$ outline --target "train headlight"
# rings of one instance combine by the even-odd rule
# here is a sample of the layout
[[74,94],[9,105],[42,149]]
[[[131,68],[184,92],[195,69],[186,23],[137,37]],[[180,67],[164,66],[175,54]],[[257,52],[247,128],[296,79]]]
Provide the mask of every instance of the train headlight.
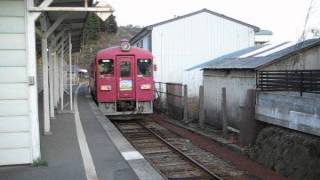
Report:
[[131,48],[131,46],[129,42],[127,41],[129,40],[124,39],[126,40],[122,40],[120,46],[121,50],[124,51],[129,51]]
[[140,87],[140,89],[144,90],[148,90],[152,88],[151,84],[142,84]]
[[100,88],[101,91],[111,91],[112,90],[112,86],[110,85],[101,85]]

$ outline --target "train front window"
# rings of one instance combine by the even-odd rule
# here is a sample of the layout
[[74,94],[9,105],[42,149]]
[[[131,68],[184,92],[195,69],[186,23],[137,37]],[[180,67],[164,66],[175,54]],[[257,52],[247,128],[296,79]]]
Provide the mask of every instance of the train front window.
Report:
[[149,59],[139,59],[138,62],[137,67],[138,65],[138,75],[147,76],[151,76],[152,74],[152,61]]
[[120,63],[120,71],[121,77],[130,77],[131,75],[131,63],[127,61],[124,61]]
[[99,63],[99,70],[100,76],[104,77],[105,76],[113,76],[114,72],[114,64],[113,60],[107,59],[103,60],[100,60]]

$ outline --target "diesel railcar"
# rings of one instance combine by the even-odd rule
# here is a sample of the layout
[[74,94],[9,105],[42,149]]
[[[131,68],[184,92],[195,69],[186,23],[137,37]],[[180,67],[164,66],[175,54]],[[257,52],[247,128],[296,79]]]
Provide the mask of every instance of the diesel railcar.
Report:
[[119,46],[105,49],[98,52],[91,64],[90,79],[90,90],[100,109],[105,115],[112,116],[124,116],[140,114],[149,114],[153,113],[154,88],[153,69],[153,55],[149,52],[141,48],[131,47],[127,40],[122,40]]

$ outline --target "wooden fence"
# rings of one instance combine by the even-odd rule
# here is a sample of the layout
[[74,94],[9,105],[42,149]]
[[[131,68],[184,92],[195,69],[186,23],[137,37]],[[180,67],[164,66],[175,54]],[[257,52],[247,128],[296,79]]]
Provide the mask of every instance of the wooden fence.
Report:
[[256,78],[256,80],[257,90],[262,91],[294,91],[298,92],[302,95],[303,92],[314,93],[320,93],[320,70],[291,70],[289,71],[257,71]]

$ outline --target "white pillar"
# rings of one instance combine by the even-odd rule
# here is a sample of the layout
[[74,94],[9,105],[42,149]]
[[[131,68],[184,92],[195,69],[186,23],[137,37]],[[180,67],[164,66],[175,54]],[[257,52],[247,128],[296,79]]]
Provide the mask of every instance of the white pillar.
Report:
[[57,57],[58,55],[55,49],[54,56],[54,107],[56,108],[58,107],[59,97],[59,70],[58,61]]
[[[27,60],[28,76],[32,78],[34,83],[33,84],[29,84],[29,109],[30,115],[29,115],[31,123],[30,122],[31,131],[32,153],[32,159],[35,160],[41,158],[40,147],[39,123],[38,110],[38,101],[37,74],[36,51],[36,44],[35,27],[35,23],[36,17],[31,13],[27,12],[26,15],[26,46]],[[25,1],[26,7],[26,12],[29,7],[33,7],[33,1]]]
[[73,92],[72,83],[73,85],[72,80],[72,48],[71,37],[71,33],[69,30],[69,79],[70,95],[70,109],[72,112],[73,108],[73,94],[72,90]]
[[49,99],[50,103],[50,116],[51,118],[55,118],[54,105],[54,87],[53,89],[54,84],[53,73],[54,75],[53,70],[53,64],[54,66],[53,60],[53,56],[52,49],[54,48],[50,47],[49,52],[49,95],[50,101]]
[[[42,61],[43,68],[42,66],[43,72],[43,106],[44,124],[44,133],[47,134],[51,134],[50,129],[49,107],[49,95],[48,68],[48,53],[47,51],[48,47],[47,42],[47,38],[45,37],[43,37],[41,41],[42,45]],[[46,31],[47,29],[46,19],[43,17],[42,16],[41,21],[42,31]]]
[[[49,105],[50,117],[53,118],[54,118],[54,91],[54,80],[53,76],[54,74],[53,69],[54,65],[52,56],[50,53],[49,59],[50,68],[49,75],[49,79],[50,87],[49,85],[50,91],[49,90],[50,97],[50,102],[49,100],[50,107]],[[47,25],[44,30],[43,39],[45,39],[47,40],[50,35],[54,32],[67,16],[65,13],[64,15],[60,16],[48,29]],[[45,4],[52,2],[52,0],[47,0],[42,3],[46,3]],[[54,37],[53,41],[54,43],[50,45],[56,46],[55,39]],[[53,50],[52,46],[49,47],[51,47],[50,52],[51,54],[53,51],[51,50]],[[46,18],[44,18],[45,23],[46,22]]]
[[[53,104],[55,109],[56,105],[56,90],[55,92],[56,86],[56,75],[55,77],[56,73],[55,75],[56,67],[56,53],[53,49],[52,56],[52,68],[53,74],[52,72],[53,84]],[[55,46],[52,46],[52,48],[55,48]]]
[[[74,63],[78,66],[76,67],[79,67],[79,61],[80,55],[78,52],[76,58],[76,63]],[[79,85],[79,76],[78,71],[74,72],[76,73],[76,82],[77,80],[76,84]]]
[[63,42],[61,49],[60,54],[61,52],[60,56],[59,67],[60,65],[59,80],[60,85],[59,88],[60,86],[59,92],[60,90],[60,110],[63,111],[64,109],[64,44]]

